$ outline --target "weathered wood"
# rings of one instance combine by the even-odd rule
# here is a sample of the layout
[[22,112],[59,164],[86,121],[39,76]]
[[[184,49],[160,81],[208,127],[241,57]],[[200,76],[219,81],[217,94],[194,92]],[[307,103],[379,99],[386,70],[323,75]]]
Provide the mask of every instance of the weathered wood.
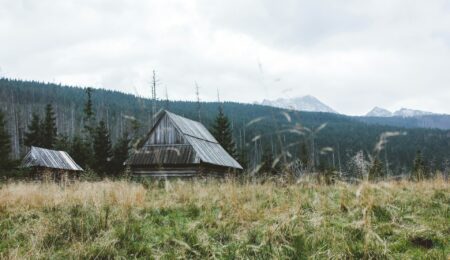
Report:
[[167,111],[163,111],[157,119],[155,124],[150,131],[142,147],[125,162],[130,168],[135,177],[185,177],[209,175],[213,175],[224,176],[224,174],[229,172],[242,169],[238,162],[227,153],[220,145],[217,141],[201,123],[173,114]]
[[69,154],[63,151],[58,151],[41,148],[32,146],[30,150],[27,155],[23,159],[21,165],[23,168],[35,167],[59,170],[74,171],[83,171],[83,169],[71,158]]
[[148,146],[156,144],[166,144],[164,145],[173,144],[187,144],[186,140],[180,132],[176,128],[173,123],[167,115],[164,115],[157,121],[156,125],[152,130],[148,139],[144,146]]

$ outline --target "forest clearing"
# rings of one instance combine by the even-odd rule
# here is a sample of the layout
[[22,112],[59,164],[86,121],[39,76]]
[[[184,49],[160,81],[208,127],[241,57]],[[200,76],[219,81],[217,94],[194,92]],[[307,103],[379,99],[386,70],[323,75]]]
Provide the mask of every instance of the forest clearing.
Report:
[[148,1],[0,0],[0,154],[0,259],[344,259],[450,259],[450,43],[450,1],[375,0],[371,1],[243,1],[239,0],[217,1],[193,0]]
[[69,184],[9,182],[0,185],[0,258],[12,259],[31,258],[138,258],[230,259],[234,258],[281,259],[286,258],[313,259],[447,259],[450,255],[450,184],[442,178],[437,177],[432,180],[413,182],[406,181],[351,184],[340,182],[333,185],[319,184],[311,180],[304,179],[292,184],[277,181],[245,182],[230,179],[221,181],[213,180],[150,182],[139,183],[125,180],[90,182],[77,182]]

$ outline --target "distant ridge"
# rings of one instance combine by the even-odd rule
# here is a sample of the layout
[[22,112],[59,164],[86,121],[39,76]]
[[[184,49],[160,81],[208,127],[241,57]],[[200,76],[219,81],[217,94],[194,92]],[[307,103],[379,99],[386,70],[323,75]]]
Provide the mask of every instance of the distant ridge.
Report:
[[386,109],[380,108],[381,107],[376,107],[371,110],[371,111],[366,114],[366,116],[371,117],[389,117],[393,116],[393,113]]
[[450,130],[450,115],[440,114],[434,113],[418,110],[403,108],[393,113],[383,108],[376,107],[364,116],[356,117],[359,121],[362,121],[370,124],[387,125],[399,127],[412,128],[422,128]]
[[437,115],[437,114],[430,112],[406,108],[402,108],[398,110],[393,113],[386,109],[378,107],[376,107],[366,114],[367,117],[415,117],[433,115]]
[[281,98],[274,100],[269,100],[265,99],[260,105],[265,105],[275,107],[300,111],[317,112],[337,113],[336,111],[316,98],[316,97],[309,95],[304,96],[286,99],[287,98]]
[[434,115],[434,113],[425,111],[409,109],[407,108],[403,108],[399,110],[395,112],[394,111],[394,116],[407,117],[412,117],[430,115]]

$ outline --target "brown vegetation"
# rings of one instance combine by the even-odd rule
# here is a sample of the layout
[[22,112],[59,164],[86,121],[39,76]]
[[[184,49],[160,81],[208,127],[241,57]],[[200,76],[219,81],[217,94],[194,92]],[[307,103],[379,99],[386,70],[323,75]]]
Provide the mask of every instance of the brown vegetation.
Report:
[[60,185],[52,183],[11,183],[0,186],[0,258],[58,258],[67,257],[84,258],[141,257],[170,258],[303,258],[324,259],[331,258],[344,259],[415,258],[447,258],[450,254],[450,184],[441,178],[419,182],[402,181],[398,182],[363,183],[358,185],[342,183],[327,186],[305,181],[289,185],[272,182],[242,184],[231,180],[220,183],[215,181],[178,181],[141,184],[124,181],[78,182],[68,185]]

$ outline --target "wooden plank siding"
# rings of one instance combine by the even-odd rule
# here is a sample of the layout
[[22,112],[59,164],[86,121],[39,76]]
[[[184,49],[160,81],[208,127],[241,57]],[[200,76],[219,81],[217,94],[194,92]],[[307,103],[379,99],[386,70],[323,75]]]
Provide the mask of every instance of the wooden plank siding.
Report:
[[223,167],[216,167],[212,165],[203,164],[195,165],[169,165],[150,167],[133,167],[133,177],[138,179],[142,178],[151,177],[157,177],[161,178],[174,177],[181,178],[186,177],[190,178],[195,177],[225,177],[232,174],[237,173],[234,170]]
[[147,135],[140,147],[138,151],[131,155],[125,163],[130,167],[134,177],[138,178],[149,177],[181,177],[224,176],[230,172],[235,172],[242,169],[238,162],[227,153],[220,145],[217,141],[201,123],[176,115],[167,111],[163,111],[159,116],[154,125]]
[[182,134],[176,128],[170,119],[167,114],[166,114],[157,121],[156,126],[152,130],[149,136],[147,141],[145,142],[144,147],[152,145],[161,144],[167,145],[174,144],[188,144],[186,140]]

